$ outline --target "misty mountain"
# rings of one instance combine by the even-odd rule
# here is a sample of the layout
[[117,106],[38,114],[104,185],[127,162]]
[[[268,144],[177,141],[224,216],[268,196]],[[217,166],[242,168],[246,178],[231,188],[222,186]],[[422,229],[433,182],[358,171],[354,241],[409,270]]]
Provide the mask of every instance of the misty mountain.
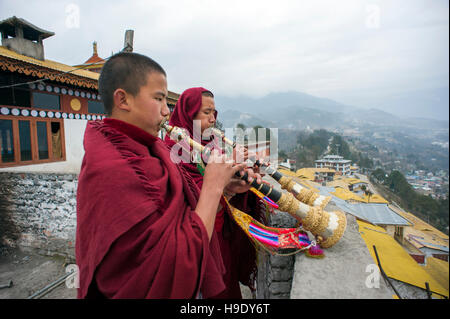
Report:
[[406,118],[404,121],[406,125],[414,126],[419,127],[425,129],[444,129],[448,130],[449,128],[449,124],[448,120],[443,120],[446,118],[442,116],[442,120],[437,120],[426,118],[421,118],[415,117],[413,118]]
[[376,108],[366,109],[347,105],[328,99],[316,97],[305,93],[291,92],[272,93],[260,98],[252,98],[244,96],[234,97],[215,96],[216,106],[219,111],[219,120],[227,127],[233,127],[240,122],[248,127],[259,125],[266,127],[272,127],[292,129],[315,129],[319,128],[334,129],[344,129],[362,126],[385,127],[396,127],[403,126],[411,128],[416,127],[422,129],[437,128],[448,129],[448,121],[419,118],[404,118]]
[[380,126],[388,126],[399,125],[403,120],[396,116],[390,113],[377,109],[372,108],[370,109],[361,109],[356,112],[348,113],[349,117],[347,120],[348,123],[357,124],[371,124],[375,123]]
[[444,120],[449,118],[449,87],[442,87],[440,88],[425,89],[408,91],[391,95],[380,96],[373,98],[368,106],[372,107],[392,113],[400,117],[411,117]]
[[289,91],[287,92],[272,93],[260,98],[251,98],[246,96],[230,97],[226,97],[216,96],[215,98],[217,107],[222,110],[234,110],[256,114],[269,114],[267,115],[278,114],[279,109],[288,107],[291,109],[295,110],[299,108],[307,108],[331,112],[349,112],[357,110],[357,108],[339,103],[330,99],[316,97],[305,93],[299,92]]
[[218,119],[222,124],[224,128],[233,128],[239,123],[243,124],[247,127],[253,127],[257,125],[260,125],[264,127],[276,127],[276,124],[274,122],[260,118],[254,115],[249,113],[245,113],[234,110],[227,110],[223,111],[219,108]]

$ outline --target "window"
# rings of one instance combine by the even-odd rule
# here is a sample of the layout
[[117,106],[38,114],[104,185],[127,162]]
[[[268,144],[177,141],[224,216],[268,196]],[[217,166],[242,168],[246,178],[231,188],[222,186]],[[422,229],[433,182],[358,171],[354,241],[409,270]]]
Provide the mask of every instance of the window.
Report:
[[31,140],[31,136],[30,121],[23,120],[19,120],[19,129],[20,151],[20,160],[23,161],[27,161],[32,160]]
[[401,238],[403,238],[403,227],[401,226],[395,226],[395,235]]
[[13,121],[11,120],[0,120],[0,133],[1,137],[0,141],[1,147],[1,159],[2,163],[7,163],[14,162],[14,154],[13,131],[13,125],[12,127]]
[[45,109],[60,110],[60,96],[55,94],[50,94],[37,92],[33,92],[32,94],[33,100],[33,107]]
[[16,87],[11,87],[13,88],[6,88],[0,89],[0,105],[16,106],[25,107],[30,107],[30,94],[29,90],[24,89]]
[[[5,88],[0,89],[0,105],[16,106],[25,107],[30,107],[30,91],[28,86],[23,85],[17,86]],[[1,72],[0,70],[0,86],[5,86],[17,83],[26,82],[30,80],[28,79],[16,74]]]
[[12,116],[5,116],[0,119],[0,142],[1,152],[0,167],[3,167],[51,162],[65,160],[63,120],[59,119],[47,119]]
[[102,102],[100,102],[88,100],[88,113],[102,114],[106,114],[104,107]]
[[37,130],[38,150],[38,158],[41,159],[48,159],[49,157],[48,137],[47,132],[47,122],[38,121],[37,124]]

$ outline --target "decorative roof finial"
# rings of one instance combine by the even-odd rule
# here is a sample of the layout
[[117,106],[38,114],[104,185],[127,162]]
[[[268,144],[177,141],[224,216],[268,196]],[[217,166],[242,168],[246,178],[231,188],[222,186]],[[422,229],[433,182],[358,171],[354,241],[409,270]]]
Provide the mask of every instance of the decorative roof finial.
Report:
[[97,43],[95,40],[93,43],[93,55],[98,55],[97,52]]

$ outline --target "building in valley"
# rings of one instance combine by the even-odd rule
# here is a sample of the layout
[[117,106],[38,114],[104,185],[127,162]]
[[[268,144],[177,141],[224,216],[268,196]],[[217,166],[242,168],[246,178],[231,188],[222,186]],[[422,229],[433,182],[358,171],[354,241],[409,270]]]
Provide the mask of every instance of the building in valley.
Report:
[[318,168],[327,168],[335,170],[338,174],[344,175],[346,176],[350,175],[351,171],[350,169],[351,161],[345,159],[341,156],[337,155],[327,155],[320,159],[315,161],[315,167]]

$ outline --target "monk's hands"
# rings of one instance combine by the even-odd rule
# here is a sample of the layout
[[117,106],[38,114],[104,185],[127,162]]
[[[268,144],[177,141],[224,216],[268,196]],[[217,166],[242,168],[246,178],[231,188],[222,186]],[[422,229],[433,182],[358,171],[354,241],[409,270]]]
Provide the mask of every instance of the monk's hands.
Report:
[[246,172],[248,175],[248,183],[241,179],[236,177],[235,176],[231,178],[230,182],[225,186],[224,191],[226,193],[242,193],[247,192],[252,186],[250,185],[255,179],[258,184],[262,183],[262,179],[260,175],[260,174],[257,173],[251,168],[246,167],[245,169],[240,171],[240,176],[243,176]]
[[209,239],[210,239],[214,230],[214,225],[220,198],[224,192],[230,192],[234,193],[246,191],[251,187],[244,181],[234,177],[237,172],[243,176],[247,172],[250,183],[255,178],[260,181],[261,177],[248,168],[246,163],[236,164],[218,151],[213,149],[208,160],[203,177],[203,183],[198,201],[195,210],[205,226]]
[[[255,179],[259,185],[262,181],[261,176],[257,173],[255,173],[253,169],[248,167],[246,163],[237,164],[233,164],[232,161],[223,155],[221,155],[218,151],[214,150],[210,156],[205,170],[204,183],[206,177],[208,179],[207,183],[215,184],[226,193],[242,193],[248,191],[252,185],[250,185]],[[245,172],[248,175],[247,182],[235,176],[238,171],[240,176],[244,176]]]
[[[249,183],[247,183],[241,179],[233,177],[225,188],[224,191],[225,194],[243,193],[249,190],[251,186],[250,184],[255,178],[258,184],[262,183],[261,176],[259,173],[259,167],[249,168],[247,166],[244,170],[240,171],[240,176],[243,176],[246,171],[249,177]],[[255,162],[258,157],[257,154],[251,151],[239,144],[237,144],[233,151],[233,157],[234,161],[239,163],[250,159]]]
[[[232,160],[228,159],[225,155],[220,154],[220,152],[214,149],[208,159],[208,163],[206,166],[204,175],[203,180],[203,186],[208,188],[220,191],[222,193],[225,187],[230,183],[234,176],[237,172],[241,172],[242,177],[246,168],[246,163],[234,164]],[[246,182],[242,181],[244,184]]]

